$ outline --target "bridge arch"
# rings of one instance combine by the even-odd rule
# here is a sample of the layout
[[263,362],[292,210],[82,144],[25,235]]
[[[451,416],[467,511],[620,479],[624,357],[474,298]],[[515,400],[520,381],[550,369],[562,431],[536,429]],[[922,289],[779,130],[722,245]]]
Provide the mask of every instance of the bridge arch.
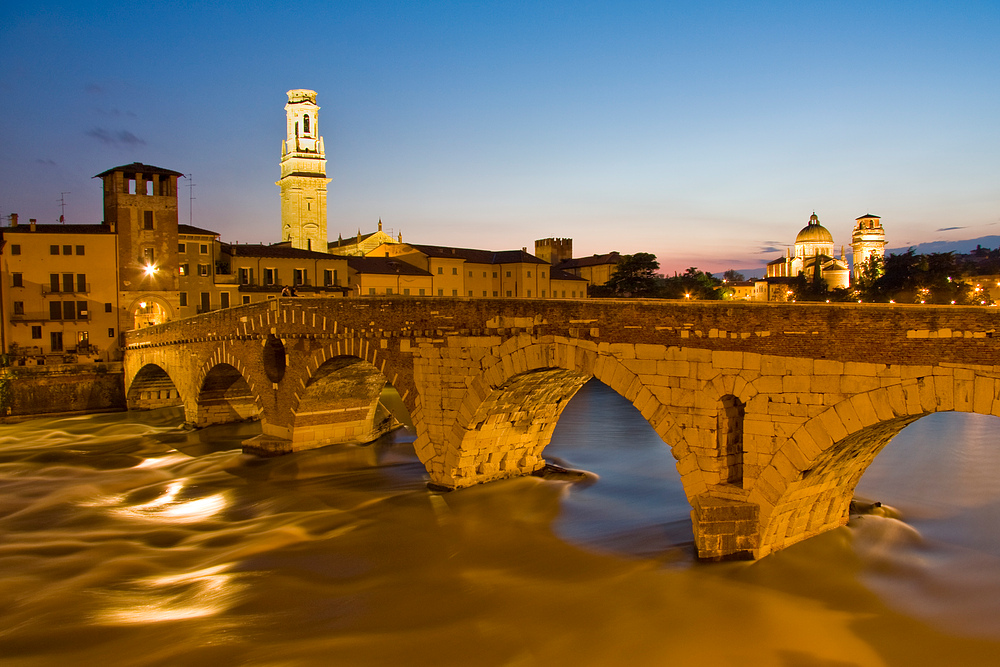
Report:
[[[675,347],[644,345],[621,345],[573,344],[556,340],[542,341],[524,335],[514,344],[507,345],[469,382],[451,430],[419,432],[415,448],[437,485],[455,488],[533,472],[544,465],[542,453],[567,402],[586,381],[594,377],[631,402],[672,451],[689,499],[716,485],[729,481],[728,464],[743,475],[743,457],[720,452],[717,434],[719,414],[725,410],[724,397],[732,397],[733,405],[748,406],[758,393],[752,382],[753,374],[744,376],[741,369],[728,373],[715,368],[696,380],[686,360],[688,351]],[[739,436],[732,442],[741,448],[744,417],[741,413]]]
[[129,410],[145,410],[179,406],[185,405],[178,387],[171,376],[160,364],[150,362],[141,366],[131,378],[127,378],[126,403]]
[[931,374],[899,380],[896,384],[855,394],[836,403],[798,428],[784,447],[773,455],[750,495],[750,500],[760,507],[760,556],[845,524],[849,517],[849,506],[860,478],[883,448],[906,426],[929,414],[955,411],[1000,416],[1000,374],[987,366],[978,370],[956,369],[954,373]]
[[188,412],[187,421],[198,427],[260,418],[262,406],[259,396],[247,378],[246,369],[238,359],[229,358],[225,361],[213,360],[206,363],[199,373],[195,385],[199,390]]

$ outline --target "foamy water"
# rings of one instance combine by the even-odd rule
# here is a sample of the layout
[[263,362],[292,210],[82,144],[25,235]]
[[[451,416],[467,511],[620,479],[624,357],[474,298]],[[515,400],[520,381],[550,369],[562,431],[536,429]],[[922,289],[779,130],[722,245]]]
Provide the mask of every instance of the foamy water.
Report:
[[546,455],[599,476],[589,485],[525,478],[444,494],[432,493],[405,434],[371,447],[327,448],[269,460],[243,456],[238,443],[259,430],[255,424],[230,425],[193,432],[181,429],[179,410],[41,420],[0,427],[0,664],[7,665],[604,665],[988,665],[1000,663],[1000,420],[972,415],[934,415],[909,426],[879,457],[859,485],[859,494],[892,507],[886,516],[870,516],[754,563],[698,564],[693,558],[688,507],[668,450],[629,405],[601,385],[592,382],[569,405]]

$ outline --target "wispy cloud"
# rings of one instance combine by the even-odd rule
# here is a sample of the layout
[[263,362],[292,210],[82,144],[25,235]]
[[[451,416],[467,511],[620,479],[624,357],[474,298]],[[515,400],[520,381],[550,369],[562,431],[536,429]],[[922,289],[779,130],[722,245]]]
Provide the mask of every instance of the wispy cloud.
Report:
[[935,231],[939,232],[951,231],[956,230],[964,229],[967,227],[961,226],[952,226],[954,227],[950,227],[940,228]]
[[49,166],[54,167],[58,165],[54,160],[38,158],[35,163],[45,166]]
[[121,145],[128,146],[146,145],[146,141],[127,130],[112,131],[105,128],[94,128],[86,132],[86,136],[96,139],[103,144],[117,146]]
[[102,95],[106,92],[104,88],[100,85],[96,83],[89,83],[84,88],[86,93],[96,95]]
[[767,254],[779,252],[784,252],[785,245],[772,242],[770,245],[761,246],[755,254]]

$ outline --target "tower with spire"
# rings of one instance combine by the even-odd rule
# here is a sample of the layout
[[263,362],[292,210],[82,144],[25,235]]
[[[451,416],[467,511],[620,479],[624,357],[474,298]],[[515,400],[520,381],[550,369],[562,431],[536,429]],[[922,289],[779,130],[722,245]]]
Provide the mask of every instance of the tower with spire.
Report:
[[287,92],[288,101],[285,106],[286,116],[286,138],[282,143],[281,166],[281,178],[276,184],[280,187],[281,206],[282,241],[291,243],[291,247],[327,253],[327,184],[331,181],[326,177],[325,168],[326,161],[323,139],[319,134],[318,121],[318,112],[320,108],[316,103],[316,91],[304,89],[294,89]]

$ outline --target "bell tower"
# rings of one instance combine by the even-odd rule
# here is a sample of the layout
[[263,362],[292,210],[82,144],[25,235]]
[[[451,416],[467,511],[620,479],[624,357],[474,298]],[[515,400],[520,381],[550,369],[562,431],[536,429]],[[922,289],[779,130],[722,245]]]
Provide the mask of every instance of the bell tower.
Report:
[[864,266],[870,257],[876,256],[881,260],[884,256],[884,250],[887,243],[885,239],[885,231],[881,224],[879,216],[866,214],[856,219],[856,224],[852,235],[853,269],[852,276],[855,281],[860,277]]
[[323,139],[319,134],[318,121],[319,107],[316,103],[316,91],[303,89],[295,89],[287,91],[288,101],[285,106],[286,116],[286,138],[282,143],[281,166],[281,178],[276,184],[280,187],[282,228],[282,242],[291,242],[291,247],[327,253],[327,212],[326,199],[328,179],[325,172],[326,161]]

